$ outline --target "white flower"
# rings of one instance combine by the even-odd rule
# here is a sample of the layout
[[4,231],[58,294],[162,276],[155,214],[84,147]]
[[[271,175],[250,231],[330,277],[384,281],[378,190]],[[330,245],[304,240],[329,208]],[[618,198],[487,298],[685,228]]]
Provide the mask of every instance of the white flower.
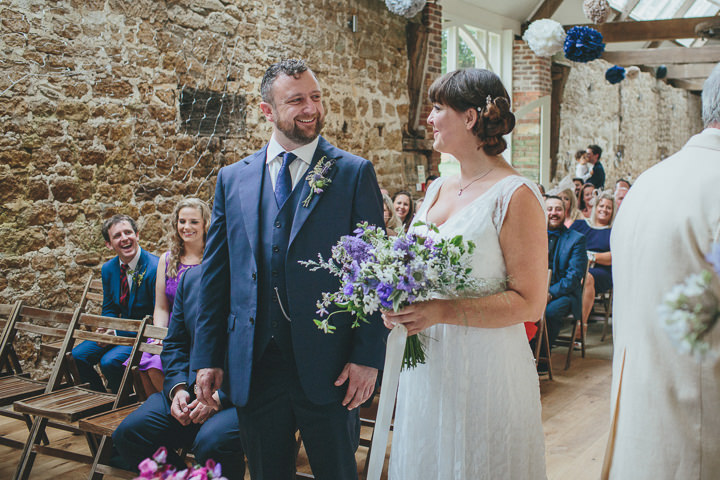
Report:
[[566,34],[564,28],[560,23],[550,19],[541,19],[535,21],[529,25],[523,37],[529,47],[536,55],[541,56],[549,57],[562,50],[565,40]]

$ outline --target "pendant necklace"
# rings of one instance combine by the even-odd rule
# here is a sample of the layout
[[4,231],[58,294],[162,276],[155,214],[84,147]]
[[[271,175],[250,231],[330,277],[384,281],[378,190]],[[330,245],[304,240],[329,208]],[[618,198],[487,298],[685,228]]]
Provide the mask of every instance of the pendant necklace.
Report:
[[491,167],[485,172],[469,182],[465,187],[460,186],[462,187],[459,188],[457,196],[459,197],[462,195],[463,191],[467,189],[471,185],[475,182],[483,178],[491,172],[494,168],[494,167],[495,166]]

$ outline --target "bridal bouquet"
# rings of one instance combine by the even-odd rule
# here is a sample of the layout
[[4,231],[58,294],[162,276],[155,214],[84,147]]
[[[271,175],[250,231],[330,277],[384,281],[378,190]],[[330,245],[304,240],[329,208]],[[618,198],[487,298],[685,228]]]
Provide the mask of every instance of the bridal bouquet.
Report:
[[[353,317],[352,328],[360,327],[360,322],[368,323],[367,317],[381,309],[397,311],[413,303],[428,300],[438,295],[455,296],[476,292],[480,287],[480,281],[471,276],[469,258],[476,246],[472,241],[464,241],[461,235],[436,241],[431,238],[409,233],[389,238],[382,228],[361,223],[351,236],[343,236],[332,249],[331,258],[325,260],[319,253],[317,261],[300,261],[312,271],[323,269],[340,278],[340,289],[334,292],[325,292],[317,303],[319,319],[314,320],[315,324],[326,333],[332,333],[336,328],[330,321],[332,316],[341,312],[349,312]],[[407,339],[403,368],[412,368],[425,360],[422,344],[416,335]],[[437,227],[428,224],[430,230],[437,232]],[[337,308],[331,314],[328,309],[333,305]],[[419,221],[415,226],[424,225]]]
[[713,328],[720,317],[720,300],[712,285],[714,275],[720,275],[720,244],[716,244],[711,252],[706,258],[713,266],[714,273],[706,269],[700,273],[691,275],[682,283],[675,286],[664,296],[663,301],[658,308],[658,313],[665,329],[673,342],[681,353],[692,353],[700,360],[710,352],[710,346],[704,338]]
[[175,467],[166,463],[167,459],[167,451],[165,447],[160,447],[151,458],[147,458],[140,463],[138,467],[141,475],[134,480],[142,480],[146,479],[157,480],[227,480],[227,478],[222,476],[221,465],[209,458],[204,466],[197,465],[181,471],[176,471]]

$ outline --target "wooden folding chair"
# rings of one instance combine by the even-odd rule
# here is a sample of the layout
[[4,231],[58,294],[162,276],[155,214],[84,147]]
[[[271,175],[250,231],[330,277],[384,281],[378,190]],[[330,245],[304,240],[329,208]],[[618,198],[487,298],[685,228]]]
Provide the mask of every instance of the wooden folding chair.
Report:
[[[567,346],[568,350],[566,358],[565,369],[566,370],[570,368],[572,354],[574,350],[576,341],[580,343],[581,353],[581,357],[585,359],[586,347],[586,333],[584,328],[582,328],[582,318],[577,318],[572,314],[565,318],[571,318],[571,332],[569,336],[559,335],[556,344],[562,346]],[[585,273],[581,280],[582,288],[581,298],[583,298],[585,291],[585,280],[587,276],[589,268],[589,262],[586,268]],[[578,326],[580,326],[580,340],[575,339]]]
[[[78,304],[81,313],[87,313],[89,308],[91,313],[95,313],[100,314],[103,300],[103,289],[102,280],[96,278],[91,274],[86,281],[81,298]],[[46,357],[53,358],[58,354],[62,345],[62,338],[56,341],[44,342],[41,346],[41,354]],[[74,363],[68,364],[68,368],[75,370]]]
[[[548,368],[547,373],[549,380],[553,379],[552,363],[551,358],[550,348],[545,311],[544,310],[542,316],[539,322],[539,327],[536,336],[537,340],[535,346],[534,357],[535,355],[536,366],[539,366],[541,362],[545,362]],[[548,269],[547,280],[547,291],[549,289],[552,274],[552,270]]]
[[[79,314],[78,309],[73,313],[47,310],[26,306],[21,306],[19,301],[13,313],[6,323],[0,347],[0,364],[4,365],[6,374],[0,378],[0,415],[22,421],[31,429],[32,422],[29,415],[17,412],[8,408],[13,402],[31,397],[45,392],[48,385],[48,381],[31,379],[28,374],[23,372],[12,343],[17,337],[19,333],[41,335],[44,339],[63,338],[67,335],[69,327]],[[67,369],[61,369],[57,386],[68,386],[72,381],[72,377]],[[24,443],[0,435],[0,444],[14,448],[23,449]],[[54,363],[56,368],[60,362],[55,356]],[[47,440],[43,435],[42,439],[45,444]],[[64,382],[59,381],[64,378]]]
[[[604,341],[609,330],[612,335],[612,325],[611,323],[612,311],[613,289],[609,290],[609,291],[597,294],[594,301],[593,309],[590,316],[598,314],[603,317],[604,322],[602,334],[600,340],[604,342]],[[598,305],[600,308],[599,312],[597,309]]]
[[[16,412],[33,416],[33,424],[14,477],[15,480],[28,480],[37,452],[73,461],[92,464],[97,450],[97,443],[93,434],[84,432],[91,454],[87,455],[40,444],[49,422],[58,422],[74,430],[80,431],[78,421],[94,414],[110,410],[116,401],[117,395],[89,390],[83,386],[74,386],[57,390],[67,361],[66,355],[71,352],[76,340],[90,340],[110,345],[123,345],[137,347],[140,337],[131,337],[115,336],[94,333],[97,328],[111,329],[139,333],[149,320],[135,320],[84,314],[79,314],[79,307],[62,345],[59,355],[44,394],[14,402],[13,407]],[[127,382],[130,372],[130,363],[123,374],[122,385]],[[81,326],[89,327],[90,331],[81,330]]]
[[[94,458],[91,470],[88,476],[88,480],[99,480],[106,474],[112,476],[131,479],[136,477],[136,473],[117,468],[108,464],[112,454],[112,434],[124,419],[140,406],[140,402],[146,399],[143,395],[138,394],[135,401],[131,401],[131,393],[133,389],[133,374],[144,352],[159,355],[162,351],[162,345],[155,343],[147,343],[149,339],[163,340],[167,334],[168,328],[154,326],[148,321],[143,327],[138,335],[139,340],[136,344],[128,360],[128,367],[120,387],[112,409],[108,412],[98,414],[79,420],[79,428],[85,432],[101,436],[99,446]],[[131,372],[129,377],[127,371]]]
[[[0,304],[0,350],[5,344],[5,338],[14,323],[22,302],[18,301],[14,304]],[[0,376],[13,374],[13,369],[4,357],[0,357]]]

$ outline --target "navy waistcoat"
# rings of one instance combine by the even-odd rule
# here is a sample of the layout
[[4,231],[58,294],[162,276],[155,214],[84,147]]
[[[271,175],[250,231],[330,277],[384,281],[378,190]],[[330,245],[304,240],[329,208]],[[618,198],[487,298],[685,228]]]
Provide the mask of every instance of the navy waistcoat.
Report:
[[260,244],[260,262],[258,274],[258,314],[255,327],[254,349],[256,361],[262,356],[269,342],[273,338],[284,354],[292,358],[292,342],[289,322],[283,314],[281,306],[289,317],[286,289],[285,262],[293,220],[298,207],[300,194],[303,188],[303,181],[298,182],[291,194],[282,206],[278,208],[267,165],[264,169],[259,218]]

